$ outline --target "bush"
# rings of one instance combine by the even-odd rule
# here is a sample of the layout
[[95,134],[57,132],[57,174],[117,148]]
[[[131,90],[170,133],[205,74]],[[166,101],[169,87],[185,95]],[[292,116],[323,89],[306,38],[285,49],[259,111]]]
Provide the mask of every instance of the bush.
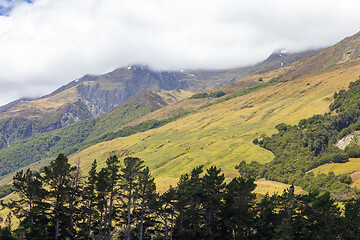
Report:
[[207,98],[209,96],[208,93],[196,93],[198,94],[194,94],[194,95],[189,98],[192,99]]
[[221,97],[225,95],[225,92],[223,91],[216,91],[211,93],[210,92],[209,97],[211,97],[216,98]]
[[349,157],[353,158],[357,158],[360,157],[360,146],[354,143],[349,144],[345,149],[346,154],[347,153]]

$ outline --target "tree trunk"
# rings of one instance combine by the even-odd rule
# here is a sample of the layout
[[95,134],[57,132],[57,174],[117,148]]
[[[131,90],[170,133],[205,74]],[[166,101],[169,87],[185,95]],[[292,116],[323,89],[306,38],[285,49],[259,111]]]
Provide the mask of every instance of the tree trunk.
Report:
[[59,215],[60,214],[56,213],[56,219],[55,234],[55,240],[57,240],[59,235]]
[[165,205],[164,212],[164,220],[165,234],[165,240],[168,240],[168,232],[167,219],[167,215],[166,211],[167,205]]
[[60,206],[59,200],[57,200],[55,212],[56,217],[55,232],[55,240],[57,240],[59,236],[59,204]]
[[173,238],[173,225],[174,219],[173,218],[174,210],[172,206],[171,219],[171,225],[170,240],[174,239]]
[[103,217],[103,208],[101,211],[100,218],[99,231],[98,236],[99,234],[99,239],[102,239],[102,231]]
[[132,196],[132,179],[129,183],[129,190],[128,201],[127,212],[128,210],[127,215],[127,220],[126,235],[126,239],[129,240],[130,240],[131,226],[131,212]]
[[109,210],[108,223],[108,240],[111,240],[111,236],[112,220],[112,212],[113,200],[113,196],[114,190],[112,190],[110,196]]
[[92,212],[93,202],[91,198],[89,206],[89,217],[87,221],[88,221],[87,226],[88,226],[87,229],[87,239],[90,239],[91,230],[92,216]]
[[140,233],[139,240],[142,240],[143,238],[143,234],[144,228],[143,230],[144,215],[144,203],[143,201],[141,205],[141,209],[140,224]]
[[128,199],[128,212],[127,216],[128,214],[127,219],[127,240],[130,240],[131,226],[131,189],[130,192]]
[[31,224],[34,224],[34,218],[32,210],[33,209],[34,201],[31,197],[30,204],[30,209],[31,219],[30,220]]

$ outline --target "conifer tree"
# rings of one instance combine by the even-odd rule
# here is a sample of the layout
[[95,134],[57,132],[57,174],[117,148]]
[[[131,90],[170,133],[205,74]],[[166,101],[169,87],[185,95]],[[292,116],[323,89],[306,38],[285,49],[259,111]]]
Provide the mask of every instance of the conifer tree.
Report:
[[70,238],[75,238],[77,230],[80,226],[79,225],[79,219],[81,214],[80,200],[81,194],[83,191],[83,184],[81,176],[80,166],[80,162],[78,161],[77,163],[76,170],[71,173],[70,174],[70,179],[69,198],[68,205],[70,221],[69,232]]
[[119,176],[120,165],[120,161],[116,155],[109,157],[106,162],[106,167],[108,174],[108,180],[107,182],[108,186],[107,186],[109,194],[109,207],[107,219],[107,238],[110,240],[112,235],[112,227],[113,229],[112,223],[114,211],[114,200],[117,194],[118,190],[117,186],[120,175]]
[[[158,216],[162,219],[161,226],[163,230],[164,237],[162,237],[166,240],[172,240],[173,238],[174,216],[175,218],[174,204],[176,192],[176,189],[171,186],[162,194],[161,194],[158,200],[157,209]],[[170,234],[169,231],[169,227],[170,229]]]
[[105,233],[106,227],[106,222],[108,203],[108,171],[104,168],[102,168],[97,175],[96,186],[97,195],[96,202],[96,206],[100,215],[98,220],[97,223],[97,230],[98,234],[97,234],[99,239],[103,239]]
[[254,179],[245,179],[241,177],[237,177],[227,184],[226,189],[224,196],[224,208],[222,212],[222,216],[221,223],[223,234],[229,236],[230,239],[249,239],[252,235],[255,216],[256,214],[254,209],[256,196],[253,192],[256,188],[256,184],[254,183]]
[[207,239],[213,239],[221,236],[218,228],[221,222],[221,210],[223,207],[223,199],[225,187],[226,184],[224,182],[225,179],[224,174],[220,174],[222,169],[218,169],[214,166],[211,166],[203,177],[202,180],[203,191],[202,193],[203,197],[201,201],[204,210],[203,211],[204,234]]
[[182,175],[178,183],[177,190],[175,207],[178,214],[176,221],[176,239],[199,239],[201,230],[200,225],[201,225],[202,217],[201,213],[202,211],[201,204],[203,189],[201,176],[200,176],[203,172],[203,166],[200,166],[193,169],[190,175],[186,174]]
[[84,234],[83,234],[85,239],[89,239],[91,238],[94,224],[94,216],[96,219],[97,210],[96,212],[95,205],[97,196],[96,191],[97,171],[96,173],[97,164],[96,160],[94,160],[91,167],[90,171],[88,173],[88,177],[85,183],[84,189],[82,195],[83,205],[81,209],[82,211],[81,210],[83,217],[83,226]]
[[136,187],[135,192],[136,196],[135,199],[137,199],[135,211],[136,213],[136,220],[138,227],[138,239],[143,240],[143,239],[147,232],[147,227],[155,225],[153,217],[153,213],[155,212],[154,208],[157,194],[156,193],[156,187],[153,176],[151,177],[148,167],[144,168],[139,174],[139,181]]
[[21,170],[15,174],[13,178],[13,182],[14,192],[18,194],[20,199],[18,200],[13,200],[3,205],[9,208],[20,221],[20,223],[17,233],[18,231],[20,235],[24,235],[28,238],[37,239],[44,239],[46,235],[46,232],[48,224],[48,220],[46,215],[47,205],[45,202],[46,191],[43,187],[43,182],[42,184],[41,178],[38,174],[34,176],[31,170],[29,168],[25,173]]
[[52,217],[54,229],[54,239],[57,240],[57,239],[69,237],[69,235],[74,229],[70,229],[71,225],[70,220],[69,207],[66,205],[69,201],[71,189],[74,186],[71,186],[71,174],[76,170],[76,166],[72,166],[68,163],[68,159],[62,154],[59,154],[57,158],[50,162],[50,166],[46,166],[44,169],[44,180],[50,189],[49,190],[49,195],[52,205]]
[[124,202],[124,208],[125,238],[128,240],[130,240],[132,235],[132,228],[134,221],[132,218],[132,213],[135,205],[136,199],[135,189],[136,189],[139,183],[139,176],[143,169],[144,168],[143,161],[138,158],[134,157],[126,157],[124,160],[124,165],[121,169],[121,176],[120,181],[122,193],[122,197]]

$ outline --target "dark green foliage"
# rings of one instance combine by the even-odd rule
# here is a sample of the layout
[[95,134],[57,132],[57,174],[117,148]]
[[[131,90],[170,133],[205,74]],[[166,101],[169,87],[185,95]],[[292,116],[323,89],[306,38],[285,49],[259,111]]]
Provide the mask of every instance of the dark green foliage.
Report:
[[124,137],[141,132],[160,127],[185,116],[189,114],[189,111],[163,120],[149,120],[134,126],[128,126],[116,131],[124,124],[151,112],[151,108],[142,108],[138,106],[132,107],[128,106],[121,109],[120,114],[117,110],[114,114],[107,115],[103,118],[88,119],[71,125],[65,128],[55,130],[51,132],[41,134],[22,140],[17,141],[8,148],[0,150],[0,162],[3,166],[0,170],[0,178],[5,175],[19,168],[23,167],[47,157],[51,157],[61,152],[68,155],[92,145],[105,141],[108,141],[120,137]]
[[45,199],[47,192],[43,187],[43,179],[38,175],[33,175],[32,171],[28,169],[25,173],[22,171],[17,172],[13,179],[13,184],[14,192],[20,196],[20,200],[15,201],[11,201],[3,205],[12,210],[12,212],[20,221],[19,227],[17,231],[20,235],[24,235],[29,239],[47,239],[49,236],[48,229],[46,224],[48,221],[48,217],[47,213],[49,205],[45,201]]
[[63,154],[59,154],[59,156],[49,164],[51,165],[44,168],[44,182],[50,189],[48,192],[48,196],[51,200],[52,205],[51,208],[51,223],[50,227],[53,231],[53,236],[55,240],[60,239],[69,238],[73,238],[73,232],[75,231],[74,226],[71,221],[71,215],[74,209],[71,209],[72,199],[74,192],[74,185],[72,179],[72,173],[76,170],[76,166],[72,166],[68,163],[68,159]]
[[283,123],[276,126],[278,133],[271,136],[260,139],[254,139],[253,143],[258,145],[272,152],[275,156],[272,162],[263,165],[255,163],[246,164],[244,161],[238,166],[239,172],[246,177],[263,178],[302,186],[305,190],[312,191],[329,191],[336,194],[346,190],[351,181],[348,176],[329,174],[321,174],[317,176],[306,174],[308,171],[326,163],[343,163],[348,161],[349,157],[360,157],[360,147],[354,143],[350,144],[344,151],[334,146],[339,139],[355,131],[360,125],[360,80],[350,84],[348,91],[342,90],[334,94],[335,101],[330,106],[330,110],[338,112],[335,114],[315,115],[310,118],[300,120],[299,125],[291,126]]
[[225,92],[220,90],[218,91],[213,92],[209,93],[206,93],[206,92],[194,94],[194,95],[189,98],[191,99],[208,98],[217,98],[221,97],[225,95]]
[[238,177],[233,179],[230,183],[228,183],[225,189],[225,193],[223,197],[224,204],[223,209],[221,215],[221,219],[220,224],[222,227],[222,234],[226,233],[227,239],[248,239],[252,237],[253,233],[256,214],[255,208],[255,204],[256,196],[253,192],[255,190],[256,186],[253,179],[246,179]]
[[11,232],[11,229],[8,227],[4,227],[6,228],[0,228],[0,240],[16,240],[16,237],[13,236]]
[[[99,142],[104,141],[104,137],[98,138],[108,132],[113,132],[117,130],[123,125],[151,112],[153,110],[149,107],[141,107],[136,105],[134,106],[126,106],[114,110],[105,116],[93,119],[89,119],[75,123],[67,127],[44,133],[40,133],[34,136],[28,138],[15,140],[8,148],[0,149],[0,163],[2,167],[0,170],[0,176],[3,176],[20,168],[45,158],[49,158],[55,156],[61,152],[67,155],[71,154],[90,145],[95,144]],[[138,132],[139,128],[127,134],[132,134]],[[149,130],[149,125],[148,128],[144,127],[143,129]],[[156,127],[155,124],[151,127]]]
[[194,168],[191,173],[182,176],[176,188],[171,187],[161,195],[156,194],[156,187],[148,169],[139,158],[129,157],[124,160],[124,165],[120,165],[119,159],[115,156],[108,157],[106,166],[97,173],[95,160],[85,182],[78,177],[79,170],[68,164],[67,159],[64,155],[59,155],[44,172],[44,176],[33,175],[31,171],[17,173],[14,179],[14,189],[19,195],[19,200],[1,204],[11,209],[20,222],[18,228],[11,232],[11,214],[5,219],[5,227],[0,229],[0,239],[115,239],[115,234],[122,239],[175,239],[222,239],[226,240],[249,239],[340,239],[360,239],[360,201],[349,201],[342,212],[328,193],[318,194],[295,195],[293,185],[281,195],[265,196],[260,200],[256,200],[254,179],[235,178],[225,184],[223,173],[214,166],[205,171],[203,166]]
[[249,87],[243,90],[232,94],[218,100],[212,103],[207,104],[201,107],[204,108],[229,100],[237,97],[246,95],[253,92],[266,88],[281,82],[285,82],[289,81],[287,80],[282,81],[281,78],[284,76],[280,75],[280,76],[274,78],[266,82],[262,82],[252,87]]
[[359,238],[360,234],[360,206],[360,199],[357,199],[359,200],[349,202],[345,204],[345,216],[344,221],[342,226],[342,230],[344,234],[344,239],[355,239]]
[[352,143],[347,146],[346,145],[345,151],[350,158],[359,158],[360,156],[360,146],[354,143]]
[[194,99],[205,98],[209,97],[209,94],[205,92],[204,93],[200,93],[194,94],[194,95],[190,97],[190,99]]
[[217,98],[221,97],[225,95],[225,92],[220,90],[219,91],[211,92],[209,95],[210,98]]

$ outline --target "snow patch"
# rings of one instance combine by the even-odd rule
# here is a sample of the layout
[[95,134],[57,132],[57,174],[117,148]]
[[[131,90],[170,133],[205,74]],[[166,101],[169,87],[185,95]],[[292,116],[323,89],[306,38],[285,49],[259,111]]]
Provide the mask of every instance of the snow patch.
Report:
[[132,66],[128,66],[127,70],[131,70]]
[[280,55],[281,53],[282,55],[287,53],[289,51],[286,49],[284,49],[280,51]]

